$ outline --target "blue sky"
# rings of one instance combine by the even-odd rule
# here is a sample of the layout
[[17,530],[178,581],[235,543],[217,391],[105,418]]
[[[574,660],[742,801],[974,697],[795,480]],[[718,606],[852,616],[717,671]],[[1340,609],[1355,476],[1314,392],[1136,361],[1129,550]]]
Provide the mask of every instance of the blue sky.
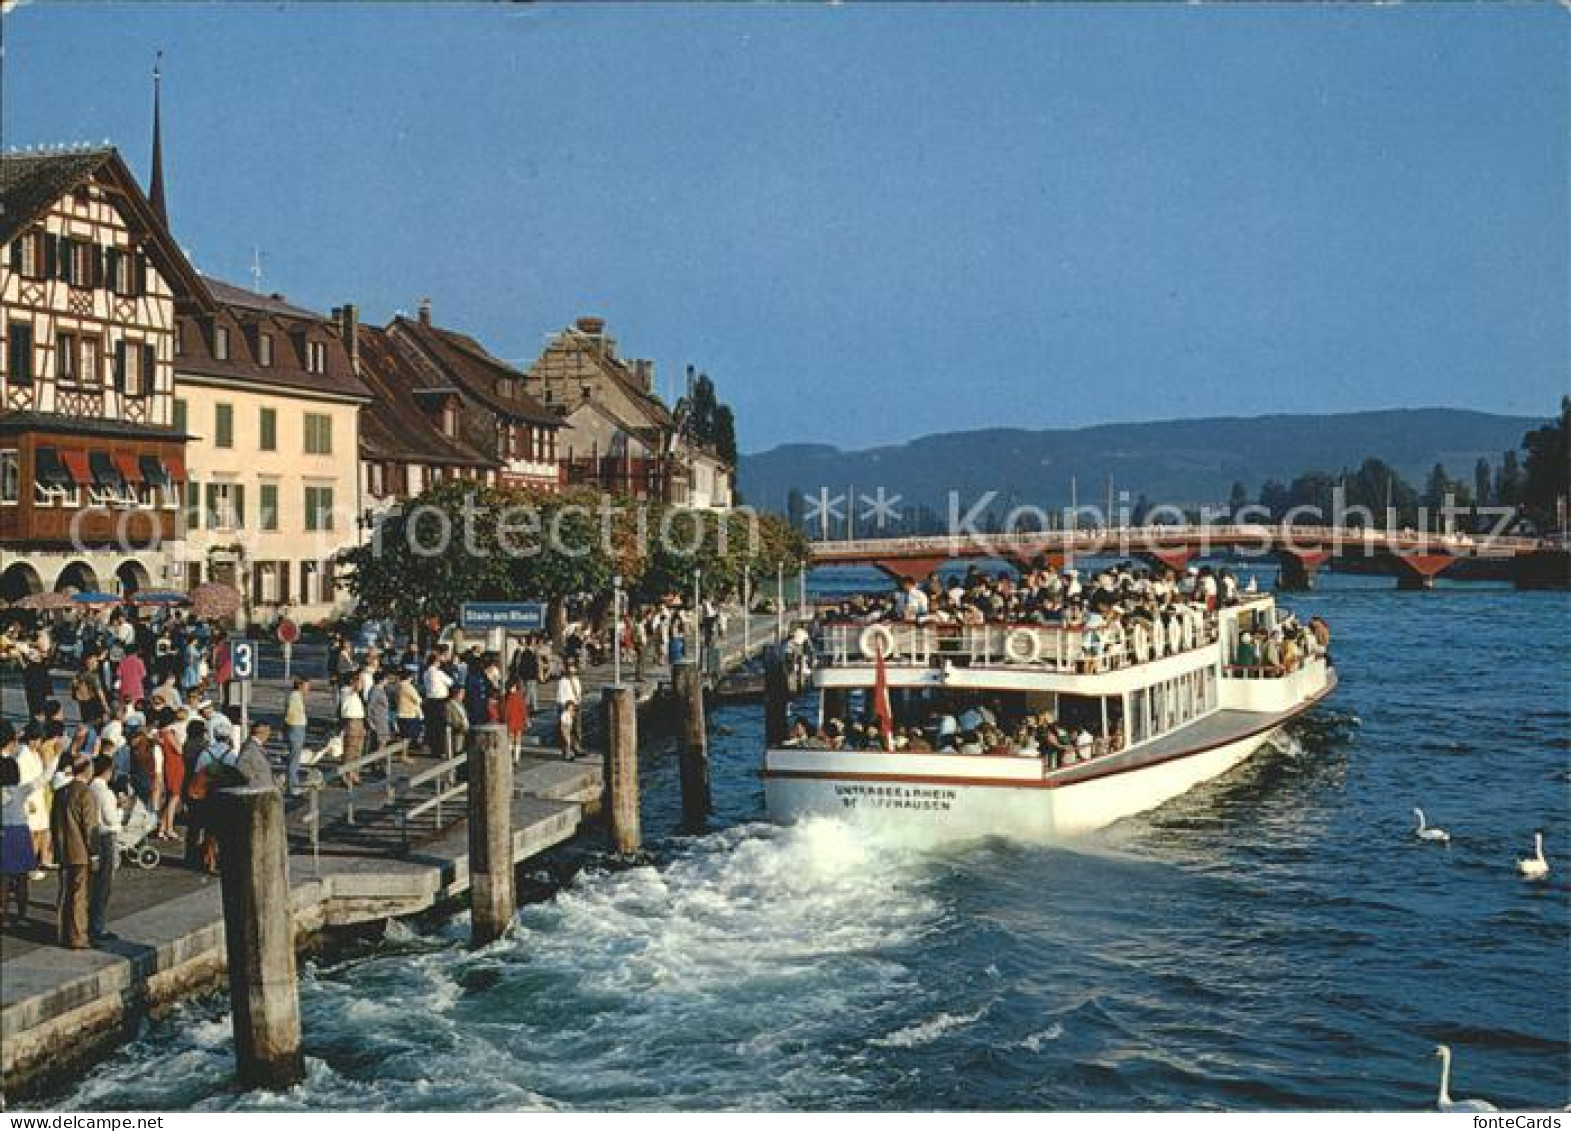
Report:
[[4,145],[113,139],[146,176],[152,55],[164,49],[166,171],[174,230],[201,269],[245,284],[255,246],[264,254],[264,287],[321,310],[351,300],[378,321],[431,296],[438,320],[475,334],[499,355],[527,362],[549,332],[585,312],[604,315],[628,353],[655,358],[667,389],[689,361],[707,370],[737,410],[744,451],[796,440],[860,446],[971,426],[1060,427],[1119,420],[1437,404],[1547,415],[1568,384],[1567,12],[1557,7],[623,7],[28,5],[5,18]]

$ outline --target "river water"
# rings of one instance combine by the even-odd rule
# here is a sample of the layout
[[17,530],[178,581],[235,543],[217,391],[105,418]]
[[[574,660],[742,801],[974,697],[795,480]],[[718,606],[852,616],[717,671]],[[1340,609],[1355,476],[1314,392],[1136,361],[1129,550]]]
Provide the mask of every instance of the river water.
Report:
[[[79,1109],[649,1109],[1423,1109],[1435,1103],[1437,1041],[1455,1048],[1453,1093],[1511,1106],[1559,1107],[1571,1099],[1570,913],[1571,598],[1477,586],[1398,594],[1389,579],[1322,576],[1323,589],[1289,603],[1331,620],[1342,685],[1329,703],[1238,771],[1071,849],[986,841],[929,853],[870,839],[830,819],[782,829],[760,822],[758,707],[724,707],[713,717],[717,814],[706,836],[678,836],[674,757],[664,743],[646,749],[646,832],[654,862],[625,871],[588,865],[553,899],[526,907],[511,938],[469,954],[462,920],[414,930],[396,926],[368,954],[306,969],[302,989],[309,1081],[283,1096],[235,1093],[225,1002],[182,1007],[47,1104]],[[1520,882],[1513,867],[1541,828],[1555,869],[1546,884]],[[1454,835],[1448,848],[1416,842],[1409,814],[1415,804]]]

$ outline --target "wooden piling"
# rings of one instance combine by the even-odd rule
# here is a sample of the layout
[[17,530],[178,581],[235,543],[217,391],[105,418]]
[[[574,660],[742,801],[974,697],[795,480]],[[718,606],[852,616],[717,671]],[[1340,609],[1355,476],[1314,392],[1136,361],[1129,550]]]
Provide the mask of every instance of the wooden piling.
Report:
[[604,770],[607,815],[612,849],[619,854],[628,855],[638,852],[641,846],[640,791],[638,776],[637,703],[632,687],[616,685],[605,687],[602,701],[606,747]]
[[766,657],[764,683],[765,691],[765,734],[767,747],[779,747],[789,736],[789,721],[788,714],[790,695],[789,678],[781,648],[777,646],[769,649]]
[[213,797],[214,819],[220,842],[220,876],[237,1070],[242,1087],[285,1089],[304,1078],[301,1023],[290,892],[287,868],[287,844],[283,800],[273,787],[219,790]]
[[511,922],[515,909],[514,866],[512,851],[512,815],[513,771],[506,728],[493,723],[473,728],[468,759],[468,825],[471,913],[471,945],[479,948],[500,938]]
[[680,756],[680,775],[683,815],[688,824],[697,824],[712,811],[709,756],[708,758],[702,670],[696,662],[689,661],[673,666],[673,683],[682,715],[684,736]]

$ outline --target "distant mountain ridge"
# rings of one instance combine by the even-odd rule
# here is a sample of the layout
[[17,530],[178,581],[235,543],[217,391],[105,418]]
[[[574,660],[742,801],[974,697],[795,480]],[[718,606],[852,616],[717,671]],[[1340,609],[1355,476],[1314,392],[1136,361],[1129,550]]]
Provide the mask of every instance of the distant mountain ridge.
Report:
[[1234,481],[1242,481],[1252,497],[1268,477],[1286,481],[1308,470],[1340,471],[1373,456],[1389,462],[1407,481],[1422,484],[1435,463],[1442,463],[1453,477],[1470,480],[1479,457],[1498,463],[1502,451],[1519,446],[1524,432],[1549,418],[1510,416],[1444,407],[1326,414],[1290,414],[1110,424],[1071,429],[996,428],[925,436],[906,443],[848,452],[826,444],[789,444],[741,457],[739,481],[746,502],[763,508],[785,510],[789,490],[872,493],[880,487],[901,497],[901,506],[929,505],[943,514],[952,490],[968,501],[997,490],[998,502],[1060,508],[1070,502],[1070,476],[1076,477],[1081,504],[1105,503],[1110,474],[1116,493],[1172,505],[1223,504]]

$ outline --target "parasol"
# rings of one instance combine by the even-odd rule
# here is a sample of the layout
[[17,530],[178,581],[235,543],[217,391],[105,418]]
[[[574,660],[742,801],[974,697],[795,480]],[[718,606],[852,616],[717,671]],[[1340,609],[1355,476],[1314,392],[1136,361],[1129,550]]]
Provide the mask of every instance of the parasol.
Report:
[[202,619],[220,619],[232,616],[241,606],[241,594],[231,586],[220,582],[208,582],[198,586],[190,593],[190,601],[194,614]]
[[40,591],[23,597],[12,604],[13,608],[41,611],[62,609],[71,607],[73,603],[69,595],[56,591]]
[[126,599],[126,603],[139,606],[168,606],[181,605],[189,602],[188,594],[179,591],[166,589],[146,589],[137,591]]
[[81,591],[71,595],[70,602],[79,605],[119,605],[122,599],[115,595],[100,591]]

